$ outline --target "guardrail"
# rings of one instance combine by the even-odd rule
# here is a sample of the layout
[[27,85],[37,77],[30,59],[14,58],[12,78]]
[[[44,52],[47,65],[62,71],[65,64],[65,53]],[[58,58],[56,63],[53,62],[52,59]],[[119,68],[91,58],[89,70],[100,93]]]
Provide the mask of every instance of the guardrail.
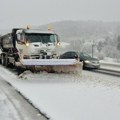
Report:
[[114,63],[104,62],[100,62],[101,66],[99,67],[102,69],[112,70],[116,71],[120,71],[120,63]]

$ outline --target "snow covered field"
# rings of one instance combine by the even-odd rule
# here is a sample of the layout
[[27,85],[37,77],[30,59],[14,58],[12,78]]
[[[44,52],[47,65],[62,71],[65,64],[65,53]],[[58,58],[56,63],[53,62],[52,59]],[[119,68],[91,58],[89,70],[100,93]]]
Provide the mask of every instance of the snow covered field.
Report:
[[114,77],[95,73],[87,71],[82,71],[82,75],[74,74],[52,74],[43,72],[41,73],[34,74],[28,71],[27,71],[19,76],[19,77],[9,71],[1,66],[0,67],[0,75],[9,82],[25,96],[38,108],[44,113],[52,120],[119,120],[120,118],[120,78],[118,77]]

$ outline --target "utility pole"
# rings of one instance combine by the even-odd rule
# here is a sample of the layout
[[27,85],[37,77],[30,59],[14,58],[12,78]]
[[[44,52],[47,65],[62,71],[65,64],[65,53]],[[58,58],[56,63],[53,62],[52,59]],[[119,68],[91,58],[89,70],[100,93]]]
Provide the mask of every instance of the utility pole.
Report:
[[94,56],[94,48],[95,44],[93,39],[92,46],[92,59]]
[[92,44],[92,57],[93,59],[94,49],[94,44]]

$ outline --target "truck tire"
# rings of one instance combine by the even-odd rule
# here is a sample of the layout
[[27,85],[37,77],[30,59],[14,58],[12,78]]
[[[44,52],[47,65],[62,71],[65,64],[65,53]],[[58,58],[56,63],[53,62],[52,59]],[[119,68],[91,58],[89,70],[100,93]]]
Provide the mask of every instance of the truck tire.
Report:
[[5,66],[8,67],[9,63],[9,61],[7,55],[5,55]]
[[0,58],[0,65],[1,63],[1,56]]
[[2,54],[1,57],[1,63],[4,67],[5,65],[5,55]]

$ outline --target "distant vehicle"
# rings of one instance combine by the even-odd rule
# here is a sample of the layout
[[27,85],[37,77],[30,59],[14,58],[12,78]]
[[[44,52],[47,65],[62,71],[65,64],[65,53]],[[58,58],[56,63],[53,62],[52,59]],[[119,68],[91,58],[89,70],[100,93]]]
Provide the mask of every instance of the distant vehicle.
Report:
[[73,51],[70,51],[66,52],[59,57],[62,59],[74,59],[72,58],[78,59],[79,57],[80,61],[83,61],[83,68],[92,68],[90,69],[94,68],[98,69],[100,67],[100,63],[98,59],[94,58],[93,58],[89,55],[87,53],[81,52],[80,53]]
[[100,67],[100,63],[98,59],[94,58],[93,58],[89,55],[86,53],[81,52],[79,55],[80,59],[80,61],[83,61],[83,68],[94,68],[98,69]]
[[78,57],[78,53],[74,51],[69,51],[67,52],[66,52],[61,55],[60,56],[61,59],[75,59],[73,58],[77,59]]

